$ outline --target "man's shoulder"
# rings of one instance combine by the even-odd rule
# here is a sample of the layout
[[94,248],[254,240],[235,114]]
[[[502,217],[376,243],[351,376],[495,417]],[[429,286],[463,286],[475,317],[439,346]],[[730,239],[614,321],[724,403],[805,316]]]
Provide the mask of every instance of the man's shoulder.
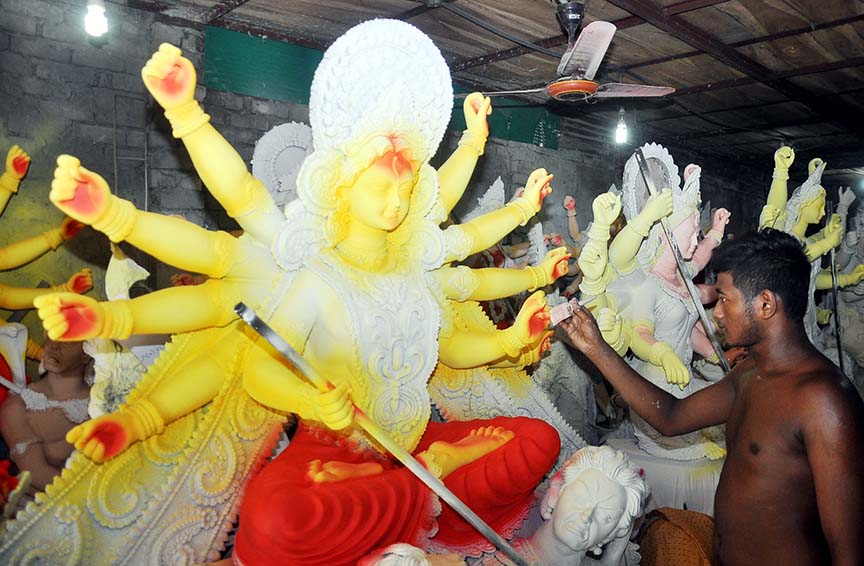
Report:
[[800,402],[801,413],[808,420],[814,421],[850,419],[864,426],[864,403],[852,384],[834,365],[827,363],[802,371],[795,383],[795,393]]

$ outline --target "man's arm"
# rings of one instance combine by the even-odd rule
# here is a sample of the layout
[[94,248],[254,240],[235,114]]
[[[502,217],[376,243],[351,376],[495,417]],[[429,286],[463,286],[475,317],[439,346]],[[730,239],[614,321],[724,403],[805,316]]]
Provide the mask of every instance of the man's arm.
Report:
[[801,396],[803,411],[802,431],[815,487],[820,522],[831,552],[832,564],[838,566],[864,563],[864,547],[861,543],[864,538],[864,408],[860,399],[851,387],[842,387],[837,381],[820,380],[807,387]]
[[724,423],[728,418],[735,396],[734,378],[738,372],[734,371],[721,380],[683,399],[678,399],[646,380],[626,364],[602,338],[597,323],[587,310],[581,307],[574,310],[573,317],[561,323],[574,345],[591,360],[630,406],[637,413],[663,435],[673,436],[695,431],[706,427]]

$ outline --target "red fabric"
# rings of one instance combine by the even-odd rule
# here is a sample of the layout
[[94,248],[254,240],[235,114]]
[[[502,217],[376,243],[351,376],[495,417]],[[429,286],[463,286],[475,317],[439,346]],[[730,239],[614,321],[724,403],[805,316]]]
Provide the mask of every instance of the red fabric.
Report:
[[[10,382],[13,382],[13,377],[11,369],[4,357],[0,355],[0,378],[5,379]],[[8,398],[9,394],[9,389],[3,386],[0,386],[0,406]]]
[[[245,566],[284,564],[295,566],[352,565],[374,550],[398,542],[405,542],[423,548],[435,522],[434,511],[437,498],[406,468],[377,454],[338,444],[332,435],[301,425],[289,447],[249,483],[240,512],[240,524],[235,543],[235,558]],[[500,417],[489,421],[430,423],[415,452],[421,452],[436,440],[456,442],[480,426],[501,426],[515,433],[515,438],[484,457],[456,471],[445,479],[445,484],[496,530],[508,535],[516,528],[533,500],[533,491],[556,459],[560,446],[558,433],[544,422],[532,419]],[[316,485],[305,478],[309,462],[316,459],[327,461],[359,462],[378,461],[386,470],[379,475]],[[483,537],[445,504],[438,521],[436,544],[469,548],[482,543]]]

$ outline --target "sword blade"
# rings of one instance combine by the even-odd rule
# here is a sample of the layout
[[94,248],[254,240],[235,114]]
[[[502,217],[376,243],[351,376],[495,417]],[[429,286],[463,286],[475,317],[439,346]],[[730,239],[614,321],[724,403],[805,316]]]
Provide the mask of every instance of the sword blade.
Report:
[[[685,262],[666,218],[661,218],[661,227],[668,241],[677,265],[680,274],[705,330],[707,336],[720,361],[725,373],[731,372],[731,367],[719,342],[712,322],[708,317],[695,286],[686,271]],[[643,153],[641,148],[637,148],[634,154],[643,180],[651,196],[658,193]]]
[[[830,249],[830,268],[832,284],[832,301],[834,309],[834,322],[836,345],[838,356],[838,366],[844,376],[845,374],[842,344],[841,328],[839,320],[838,280],[837,266],[835,261],[836,253],[835,247]],[[830,201],[827,204],[828,213],[826,216],[826,227],[827,227],[833,214],[833,207]],[[812,296],[808,300],[815,300]]]
[[[502,537],[405,449],[399,444],[361,409],[354,404],[355,422],[388,451],[420,480],[481,533],[488,540],[518,566],[536,566],[525,561],[506,540]],[[234,306],[234,310],[247,324],[267,341],[281,355],[291,362],[297,370],[322,392],[328,390],[330,384],[301,355],[251,309],[241,302]]]

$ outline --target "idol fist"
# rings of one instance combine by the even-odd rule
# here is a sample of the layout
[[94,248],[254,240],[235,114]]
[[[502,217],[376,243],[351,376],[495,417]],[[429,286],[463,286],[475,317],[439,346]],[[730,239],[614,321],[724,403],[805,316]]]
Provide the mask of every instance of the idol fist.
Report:
[[608,253],[605,242],[598,242],[590,239],[585,245],[579,254],[577,262],[586,280],[591,281],[597,281],[602,277],[607,265],[607,257]]
[[550,319],[549,308],[546,301],[545,294],[541,291],[536,291],[524,302],[520,310],[512,327],[501,332],[512,332],[523,347],[535,342],[548,328]]
[[121,411],[89,420],[71,429],[66,435],[66,441],[72,445],[85,456],[96,463],[101,463],[115,456],[124,450],[133,442],[138,440],[135,435],[135,423],[133,417]]
[[13,145],[7,153],[5,166],[6,173],[11,175],[14,178],[19,181],[24,177],[28,170],[31,161],[30,156],[17,145]]
[[487,116],[491,114],[492,110],[491,105],[491,99],[482,95],[481,93],[475,92],[467,96],[463,103],[463,110],[468,131],[481,137],[485,140],[488,136],[489,132],[487,120]]
[[86,225],[79,221],[72,218],[65,218],[60,228],[60,234],[63,240],[67,241],[76,236]]
[[187,58],[183,57],[180,49],[164,42],[148,61],[142,69],[141,74],[146,87],[157,102],[166,110],[171,110],[193,99],[197,79],[197,75],[193,65]]
[[541,168],[533,171],[527,180],[525,190],[521,197],[526,199],[534,209],[535,213],[539,211],[543,201],[552,191],[550,184],[555,175],[549,174],[545,169]]
[[352,423],[354,416],[354,407],[349,395],[348,389],[346,384],[342,383],[328,391],[318,394],[316,405],[316,418],[332,430],[341,430],[347,427]]
[[559,278],[567,273],[569,268],[568,261],[571,257],[566,247],[559,247],[548,252],[537,268],[541,273],[547,285],[555,281]]
[[[78,159],[69,155],[60,155],[58,159],[49,195],[49,199],[62,211],[72,218],[86,224],[92,224],[99,221],[107,211],[111,194],[106,181],[100,176],[82,167]],[[64,221],[64,229],[68,225]]]
[[69,341],[84,340],[98,336],[104,326],[104,315],[98,302],[91,298],[81,295],[69,293],[56,293],[39,296],[34,300],[34,305],[38,310],[38,314],[49,337],[56,341]]
[[66,284],[66,289],[70,292],[80,294],[85,293],[93,288],[93,278],[91,270],[89,268],[85,268],[70,277]]
[[612,193],[607,192],[600,195],[595,198],[592,204],[592,209],[595,223],[610,226],[616,219],[621,211],[622,205],[620,196]]
[[659,194],[649,197],[642,212],[646,215],[649,221],[653,223],[671,214],[673,209],[672,194],[671,189],[663,189]]
[[711,229],[723,235],[726,225],[728,225],[731,215],[731,214],[727,209],[723,208],[719,208],[714,212]]
[[794,151],[791,147],[783,146],[776,151],[774,155],[775,169],[786,171],[788,171],[794,161],[795,155]]

